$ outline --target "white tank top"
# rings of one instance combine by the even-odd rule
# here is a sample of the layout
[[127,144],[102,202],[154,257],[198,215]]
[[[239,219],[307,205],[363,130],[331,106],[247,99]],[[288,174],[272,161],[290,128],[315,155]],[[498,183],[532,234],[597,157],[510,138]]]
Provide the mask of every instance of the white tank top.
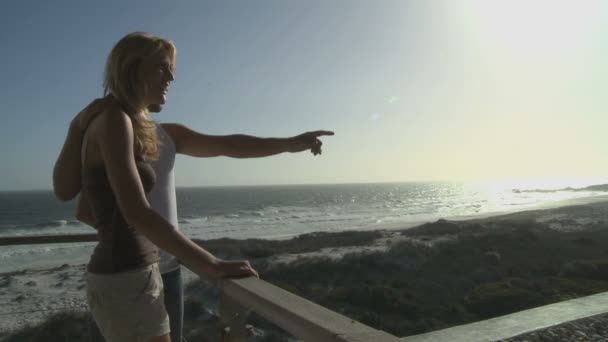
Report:
[[[152,208],[176,228],[179,229],[178,223],[174,171],[176,152],[175,144],[170,137],[161,126],[157,122],[157,135],[160,142],[159,147],[159,159],[150,163],[156,174],[156,182],[154,186],[147,196],[149,202]],[[160,253],[161,259],[159,264],[160,272],[164,273],[172,271],[179,267],[179,263],[175,257],[161,249]]]

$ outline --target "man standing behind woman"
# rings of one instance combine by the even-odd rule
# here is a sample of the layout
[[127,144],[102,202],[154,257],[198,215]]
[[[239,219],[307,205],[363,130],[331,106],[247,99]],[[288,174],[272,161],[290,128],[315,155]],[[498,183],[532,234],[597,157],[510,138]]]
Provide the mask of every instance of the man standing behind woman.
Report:
[[[147,110],[160,111],[165,101],[169,83],[173,81],[175,62],[175,48],[171,42],[145,33],[132,33],[120,40],[112,50],[106,66],[105,90],[107,97],[94,101],[73,119],[65,144],[55,166],[53,177],[56,195],[63,200],[71,200],[82,190],[77,217],[82,221],[96,227],[100,238],[88,268],[87,295],[95,321],[108,341],[133,340],[169,341],[166,312],[170,319],[171,340],[180,342],[183,317],[183,290],[178,259],[197,273],[206,273],[214,277],[257,275],[248,262],[219,260],[186,238],[177,228],[177,214],[173,168],[176,153],[199,157],[227,156],[238,158],[263,157],[285,152],[311,151],[315,155],[321,153],[319,136],[334,134],[326,131],[309,132],[290,138],[262,138],[243,135],[213,136],[201,134],[179,124],[153,124]],[[157,259],[150,241],[169,253],[163,252],[160,264],[163,281],[158,276]],[[133,282],[140,285],[126,290],[123,285]],[[131,293],[136,289],[146,289],[141,293]],[[136,302],[131,301],[132,296],[139,298]]]

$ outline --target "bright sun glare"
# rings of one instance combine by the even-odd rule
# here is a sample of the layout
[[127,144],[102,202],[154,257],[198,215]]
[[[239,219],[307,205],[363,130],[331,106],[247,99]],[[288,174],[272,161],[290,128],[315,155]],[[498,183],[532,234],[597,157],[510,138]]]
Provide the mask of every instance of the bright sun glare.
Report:
[[470,0],[470,7],[467,12],[472,15],[471,20],[478,23],[484,35],[490,40],[507,49],[525,51],[529,53],[545,53],[564,52],[585,42],[583,38],[589,38],[588,34],[598,22],[598,18],[604,3],[600,0],[578,1],[550,0],[512,0],[508,1],[496,0]]

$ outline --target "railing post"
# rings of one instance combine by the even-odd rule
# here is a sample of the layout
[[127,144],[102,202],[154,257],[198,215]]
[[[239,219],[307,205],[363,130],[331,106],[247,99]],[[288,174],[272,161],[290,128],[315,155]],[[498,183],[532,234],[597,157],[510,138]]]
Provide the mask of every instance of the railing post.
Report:
[[251,311],[237,302],[223,291],[223,286],[220,285],[221,293],[219,310],[220,320],[222,327],[222,342],[246,342],[248,335],[248,331],[246,325],[247,318]]

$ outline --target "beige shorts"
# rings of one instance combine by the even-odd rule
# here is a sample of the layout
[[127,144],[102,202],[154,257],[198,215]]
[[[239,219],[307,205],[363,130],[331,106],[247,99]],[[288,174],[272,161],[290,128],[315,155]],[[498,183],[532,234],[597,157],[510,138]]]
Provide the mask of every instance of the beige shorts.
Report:
[[114,274],[101,274],[87,273],[87,298],[89,307],[101,333],[107,342],[138,341],[144,341],[152,337],[168,334],[170,332],[168,315],[165,309],[162,278],[157,264],[153,264],[140,269]]

